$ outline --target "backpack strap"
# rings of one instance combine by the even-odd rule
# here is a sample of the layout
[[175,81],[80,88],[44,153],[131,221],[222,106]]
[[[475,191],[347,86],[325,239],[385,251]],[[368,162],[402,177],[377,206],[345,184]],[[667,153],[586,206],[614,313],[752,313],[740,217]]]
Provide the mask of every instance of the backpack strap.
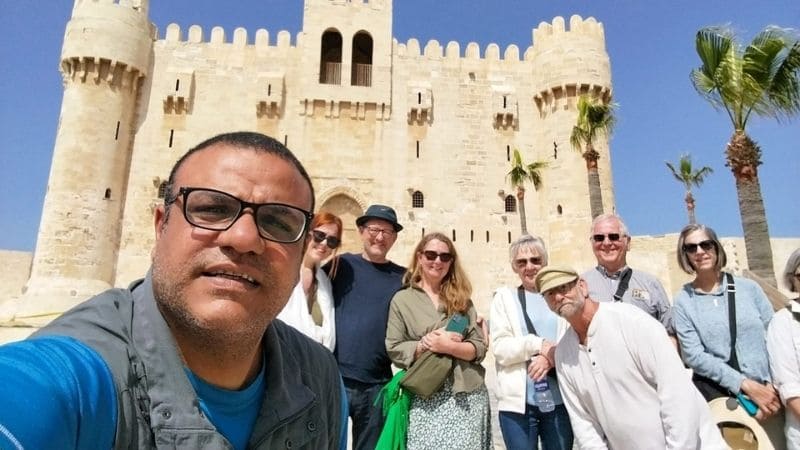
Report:
[[735,296],[736,291],[733,276],[729,273],[725,272],[725,278],[727,283],[728,303],[730,338],[731,345],[730,356],[727,364],[737,371],[740,371],[735,347],[736,343],[737,328],[736,327],[736,319]]
[[613,297],[614,301],[621,302],[624,294],[627,291],[632,274],[632,268],[626,268],[621,275],[617,290]]
[[526,308],[526,303],[524,289],[521,284],[518,288],[518,298],[522,309],[523,315],[524,320],[529,334],[533,334],[539,336],[535,329],[528,315]]

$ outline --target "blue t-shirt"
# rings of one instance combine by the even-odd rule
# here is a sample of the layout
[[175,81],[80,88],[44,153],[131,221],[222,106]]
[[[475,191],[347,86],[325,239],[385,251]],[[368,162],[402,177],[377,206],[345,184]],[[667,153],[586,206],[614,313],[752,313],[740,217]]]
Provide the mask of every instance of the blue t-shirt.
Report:
[[212,385],[203,380],[186,367],[184,369],[200,401],[201,408],[220,433],[238,450],[245,450],[254,425],[258,416],[266,386],[264,380],[265,367],[263,363],[261,369],[256,378],[246,387],[240,390],[229,390]]
[[336,347],[334,352],[342,377],[368,384],[378,384],[387,382],[392,377],[391,362],[386,352],[385,339],[389,306],[393,295],[400,289],[405,268],[391,262],[377,264],[366,260],[361,255],[349,253],[340,255],[336,274],[331,281],[333,290],[336,330]]

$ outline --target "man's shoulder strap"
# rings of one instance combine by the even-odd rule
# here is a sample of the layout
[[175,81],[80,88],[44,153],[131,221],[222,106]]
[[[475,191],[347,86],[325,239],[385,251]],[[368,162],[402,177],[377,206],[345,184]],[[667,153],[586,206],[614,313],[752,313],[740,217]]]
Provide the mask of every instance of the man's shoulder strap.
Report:
[[631,277],[633,272],[631,268],[626,268],[620,276],[620,279],[617,290],[613,297],[614,301],[621,302],[625,292],[627,291]]

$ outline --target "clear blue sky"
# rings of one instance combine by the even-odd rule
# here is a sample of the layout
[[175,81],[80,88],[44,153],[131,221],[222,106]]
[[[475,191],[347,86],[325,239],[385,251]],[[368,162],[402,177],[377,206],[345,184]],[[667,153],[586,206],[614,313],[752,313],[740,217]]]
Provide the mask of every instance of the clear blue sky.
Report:
[[[620,104],[618,125],[610,145],[618,213],[622,214],[634,235],[678,232],[686,220],[682,188],[669,174],[663,161],[675,161],[682,152],[691,151],[697,164],[711,166],[715,171],[703,187],[695,191],[698,220],[715,228],[722,236],[742,236],[733,177],[724,165],[723,150],[732,130],[726,114],[715,110],[697,95],[689,81],[689,71],[700,63],[694,51],[694,33],[703,26],[730,23],[739,31],[741,39],[747,42],[767,24],[800,28],[800,7],[797,0],[740,1],[736,0],[650,2],[637,0],[549,1],[518,0],[504,1],[472,0],[394,0],[394,36],[402,43],[414,36],[423,45],[430,39],[460,42],[462,51],[471,40],[480,44],[482,53],[488,43],[496,42],[502,50],[514,43],[523,51],[531,44],[531,30],[543,21],[551,21],[554,16],[592,16],[604,24],[608,51],[611,58],[615,101]],[[0,43],[0,173],[0,249],[34,250],[62,97],[61,79],[58,70],[63,33],[72,8],[72,0],[34,1],[0,0],[0,29],[5,37]],[[771,120],[752,119],[748,133],[760,144],[764,154],[760,177],[772,237],[799,237],[800,217],[796,189],[800,168],[800,119],[780,124]],[[235,27],[244,26],[252,36],[259,27],[268,29],[272,37],[284,28],[294,35],[301,30],[302,0],[215,1],[211,0],[151,0],[150,16],[162,35],[168,23],[176,22],[184,29],[197,23],[208,33],[214,25],[224,26],[229,37]]]

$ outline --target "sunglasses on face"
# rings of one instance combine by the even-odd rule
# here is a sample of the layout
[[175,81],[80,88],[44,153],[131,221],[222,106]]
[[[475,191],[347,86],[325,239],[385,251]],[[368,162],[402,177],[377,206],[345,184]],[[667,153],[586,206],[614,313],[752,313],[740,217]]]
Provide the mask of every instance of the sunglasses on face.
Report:
[[316,243],[320,243],[324,241],[327,246],[331,249],[335,249],[341,244],[340,239],[334,236],[330,235],[318,230],[312,230],[311,234],[314,242]]
[[711,250],[716,248],[716,244],[711,240],[707,240],[697,243],[688,243],[683,245],[683,251],[687,253],[692,254],[697,253],[698,247],[707,252],[711,251]]
[[442,263],[448,263],[453,260],[453,255],[450,253],[439,253],[430,250],[422,251],[423,256],[429,261],[435,261],[437,257],[439,258]]
[[621,239],[622,235],[618,233],[610,233],[608,234],[595,234],[592,236],[592,240],[597,243],[600,243],[604,242],[605,238],[607,237],[609,241],[613,242],[617,242]]
[[528,258],[523,258],[515,259],[514,262],[515,266],[519,268],[524,268],[529,263],[533,265],[542,265],[543,261],[542,257],[532,257]]

